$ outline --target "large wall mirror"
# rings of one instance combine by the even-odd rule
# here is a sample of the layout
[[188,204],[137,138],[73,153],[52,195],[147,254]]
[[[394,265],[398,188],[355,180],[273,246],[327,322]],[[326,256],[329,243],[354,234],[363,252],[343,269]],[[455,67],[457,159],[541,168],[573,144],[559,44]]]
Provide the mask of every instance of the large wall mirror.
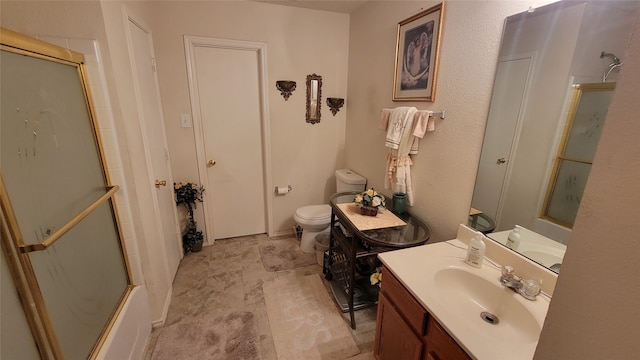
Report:
[[[469,224],[507,247],[508,234],[517,226],[522,228],[519,244],[509,244],[512,249],[557,272],[561,266],[572,225],[567,219],[572,219],[576,214],[562,214],[563,205],[555,208],[554,218],[548,216],[548,199],[554,188],[558,189],[558,162],[571,134],[586,138],[594,129],[589,127],[597,122],[600,128],[605,121],[608,102],[619,74],[627,41],[639,8],[640,3],[632,1],[561,1],[508,17],[505,23],[491,102],[469,219]],[[580,170],[565,176],[562,181],[575,181],[576,188],[584,187],[590,166],[579,163]],[[562,193],[562,197],[573,196],[567,202],[566,210],[575,211],[579,205],[581,193]],[[577,102],[575,91],[594,88],[606,90],[588,96]],[[580,120],[572,121],[581,107],[589,109],[589,113]],[[590,151],[597,149],[597,137],[589,140]],[[562,183],[563,188],[574,184]]]

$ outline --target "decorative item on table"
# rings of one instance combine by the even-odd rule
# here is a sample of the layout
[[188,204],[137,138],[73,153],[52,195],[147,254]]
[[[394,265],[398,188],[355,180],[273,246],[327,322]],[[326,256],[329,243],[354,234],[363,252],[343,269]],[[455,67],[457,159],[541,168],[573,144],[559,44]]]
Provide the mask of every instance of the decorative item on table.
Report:
[[406,193],[399,192],[395,192],[393,193],[392,202],[392,208],[394,212],[398,214],[402,214],[405,212],[406,208]]
[[377,192],[372,188],[357,195],[353,201],[360,207],[360,214],[368,216],[376,216],[379,209],[380,210],[385,210],[385,197]]
[[183,205],[187,211],[188,215],[187,223],[182,237],[183,243],[183,248],[185,253],[192,252],[198,252],[201,250],[204,239],[203,232],[198,230],[196,224],[193,213],[195,208],[197,207],[197,202],[203,202],[203,194],[205,190],[203,186],[188,182],[186,183],[181,182],[179,183],[174,183],[174,198],[177,205]]

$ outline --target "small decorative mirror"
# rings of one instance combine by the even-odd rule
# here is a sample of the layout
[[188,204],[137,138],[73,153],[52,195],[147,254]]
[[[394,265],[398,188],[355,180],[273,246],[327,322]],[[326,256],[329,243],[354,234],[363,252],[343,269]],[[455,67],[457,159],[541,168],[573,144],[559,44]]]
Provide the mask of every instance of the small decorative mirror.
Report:
[[322,78],[322,77],[314,73],[314,74],[307,76],[306,81],[307,88],[306,95],[306,122],[313,124],[320,122],[320,118]]

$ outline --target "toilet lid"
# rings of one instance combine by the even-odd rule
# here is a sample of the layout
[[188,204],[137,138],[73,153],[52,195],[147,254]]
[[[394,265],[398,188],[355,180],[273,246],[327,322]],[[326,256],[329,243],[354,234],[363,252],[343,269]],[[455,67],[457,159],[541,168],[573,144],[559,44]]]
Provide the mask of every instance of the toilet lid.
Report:
[[296,214],[300,219],[311,220],[320,220],[324,219],[329,220],[331,213],[331,207],[325,204],[323,205],[312,205],[301,207],[296,210]]

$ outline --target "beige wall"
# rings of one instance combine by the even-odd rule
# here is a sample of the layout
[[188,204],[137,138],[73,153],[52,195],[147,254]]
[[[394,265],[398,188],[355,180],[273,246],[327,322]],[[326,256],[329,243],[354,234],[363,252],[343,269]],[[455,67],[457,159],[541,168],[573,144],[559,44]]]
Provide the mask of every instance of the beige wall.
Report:
[[[249,2],[210,1],[180,2],[155,2],[150,9],[160,85],[163,100],[167,134],[175,181],[198,181],[194,129],[180,127],[180,114],[191,114],[183,35],[193,35],[267,43],[267,81],[270,128],[271,157],[266,159],[272,167],[272,185],[292,185],[293,191],[284,196],[276,196],[270,188],[267,196],[273,196],[273,227],[275,234],[290,233],[294,223],[292,217],[297,207],[305,205],[328,203],[328,196],[335,192],[334,171],[344,165],[345,117],[347,105],[334,117],[323,100],[327,97],[346,97],[349,36],[349,15]],[[306,76],[313,73],[323,76],[321,122],[314,125],[305,122],[305,108]],[[275,80],[293,80],[297,82],[297,88],[286,102],[275,87]]]
[[486,120],[504,20],[507,16],[523,11],[536,2],[476,1],[448,1],[446,5],[441,44],[440,66],[434,103],[418,102],[392,102],[393,76],[397,23],[440,1],[374,1],[352,15],[351,21],[349,69],[346,164],[369,179],[369,184],[378,190],[383,188],[386,151],[384,144],[384,133],[376,129],[381,109],[399,106],[415,106],[419,109],[447,110],[446,121],[436,120],[436,131],[425,136],[420,142],[420,152],[413,157],[412,175],[415,203],[412,212],[422,218],[431,226],[433,238],[439,241],[455,238],[458,225],[467,221]]
[[640,95],[640,18],[636,19],[634,32],[628,44],[616,89],[610,106],[598,149],[565,257],[554,295],[536,353],[535,359],[636,359],[640,353],[640,310],[640,288],[638,284],[638,270],[640,266],[640,251],[636,210],[640,196],[640,142],[637,137],[640,132],[638,93]]

